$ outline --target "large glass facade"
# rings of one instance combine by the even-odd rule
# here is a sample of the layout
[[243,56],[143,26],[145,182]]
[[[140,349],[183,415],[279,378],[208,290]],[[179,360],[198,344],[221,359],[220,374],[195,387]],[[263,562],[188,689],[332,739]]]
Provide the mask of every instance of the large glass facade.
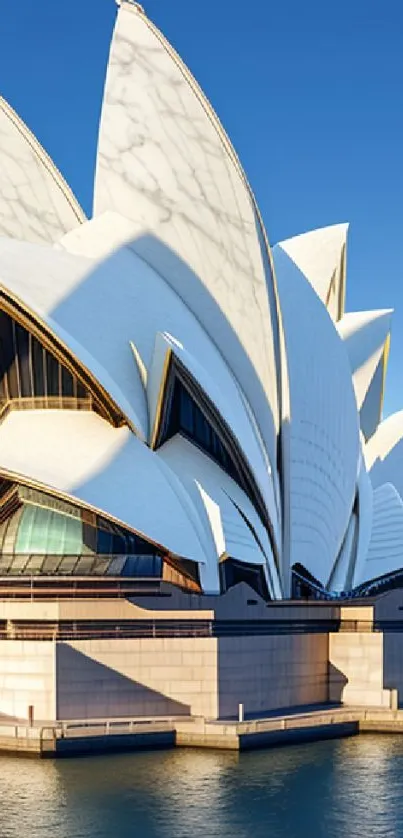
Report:
[[96,514],[83,509],[73,516],[43,505],[21,502],[20,509],[0,524],[0,552],[9,554],[72,555],[92,556],[97,555],[155,555],[157,551],[155,545]]
[[155,579],[166,581],[185,589],[200,592],[198,568],[196,563],[165,555],[159,547],[137,534],[91,510],[80,507],[36,489],[20,485],[7,480],[0,480],[0,577],[25,576],[118,576],[141,579]]
[[0,410],[5,409],[8,404],[21,409],[34,407],[43,408],[89,409],[94,408],[91,395],[74,374],[58,360],[49,350],[45,349],[37,338],[5,312],[0,310]]

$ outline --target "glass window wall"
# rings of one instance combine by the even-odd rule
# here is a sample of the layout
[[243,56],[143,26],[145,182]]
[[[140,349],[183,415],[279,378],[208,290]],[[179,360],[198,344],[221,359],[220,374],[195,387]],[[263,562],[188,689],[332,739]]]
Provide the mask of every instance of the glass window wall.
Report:
[[91,395],[75,376],[24,327],[16,322],[4,311],[0,311],[0,410],[10,403],[21,409],[35,407],[47,408],[92,409],[93,405]]

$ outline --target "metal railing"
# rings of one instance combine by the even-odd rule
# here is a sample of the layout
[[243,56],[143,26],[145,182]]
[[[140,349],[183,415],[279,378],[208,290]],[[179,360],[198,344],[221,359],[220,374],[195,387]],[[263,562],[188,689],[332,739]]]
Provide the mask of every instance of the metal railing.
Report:
[[403,631],[403,621],[385,624],[380,622],[353,620],[255,620],[228,621],[208,619],[162,619],[114,621],[89,620],[65,621],[26,621],[10,620],[0,625],[0,640],[51,640],[70,641],[92,639],[157,638],[171,637],[194,638],[214,638],[301,634],[326,634],[336,632],[357,632]]
[[[42,722],[30,724],[22,722],[0,722],[0,738],[38,742],[42,745],[44,741],[64,739],[92,737],[97,736],[128,735],[138,733],[171,732],[174,728],[177,717],[169,718],[165,717],[160,719],[156,718],[126,718],[92,719],[56,721],[47,723]],[[187,717],[190,721],[193,717]]]

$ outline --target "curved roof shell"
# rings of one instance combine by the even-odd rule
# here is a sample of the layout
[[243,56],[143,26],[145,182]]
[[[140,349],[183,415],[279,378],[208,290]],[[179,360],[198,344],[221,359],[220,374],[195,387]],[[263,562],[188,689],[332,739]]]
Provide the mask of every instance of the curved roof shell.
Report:
[[392,483],[403,497],[403,411],[399,411],[386,418],[379,426],[376,432],[368,442],[365,448],[365,455],[367,467],[369,471],[372,484],[376,488],[385,483]]
[[334,320],[338,321],[344,313],[346,274],[346,249],[348,224],[338,224],[307,232],[281,242],[277,246],[283,250],[310,283]]
[[291,399],[290,450],[291,564],[300,563],[317,579],[326,584],[345,537],[355,498],[360,456],[359,426],[355,399],[347,355],[332,320],[305,277],[281,247],[276,246],[273,250],[284,325]]
[[238,159],[214,111],[187,68],[164,37],[135,4],[122,2],[118,15],[110,52],[100,127],[94,202],[94,216],[113,210],[130,219],[132,226],[130,247],[161,275],[191,310],[217,346],[239,382],[257,418],[273,465],[276,457],[276,435],[279,425],[280,356],[279,317],[269,249],[256,205]]
[[383,406],[385,380],[389,349],[392,310],[346,313],[337,326],[349,356],[358,408],[360,412],[360,422],[365,438],[369,439],[375,431],[381,419]]
[[373,517],[370,541],[366,558],[355,584],[359,585],[403,568],[403,501],[393,484],[387,483],[376,488],[373,497]]
[[46,244],[55,242],[62,236],[85,220],[85,215],[64,179],[40,144],[20,118],[4,99],[0,96],[0,235],[18,239]]

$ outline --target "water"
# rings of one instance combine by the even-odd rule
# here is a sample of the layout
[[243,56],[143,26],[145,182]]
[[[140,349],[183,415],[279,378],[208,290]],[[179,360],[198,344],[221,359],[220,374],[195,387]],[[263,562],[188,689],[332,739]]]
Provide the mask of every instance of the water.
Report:
[[361,736],[356,738],[238,755],[230,752],[186,750],[130,754],[54,762],[0,757],[0,838],[393,838],[403,837],[403,736]]

